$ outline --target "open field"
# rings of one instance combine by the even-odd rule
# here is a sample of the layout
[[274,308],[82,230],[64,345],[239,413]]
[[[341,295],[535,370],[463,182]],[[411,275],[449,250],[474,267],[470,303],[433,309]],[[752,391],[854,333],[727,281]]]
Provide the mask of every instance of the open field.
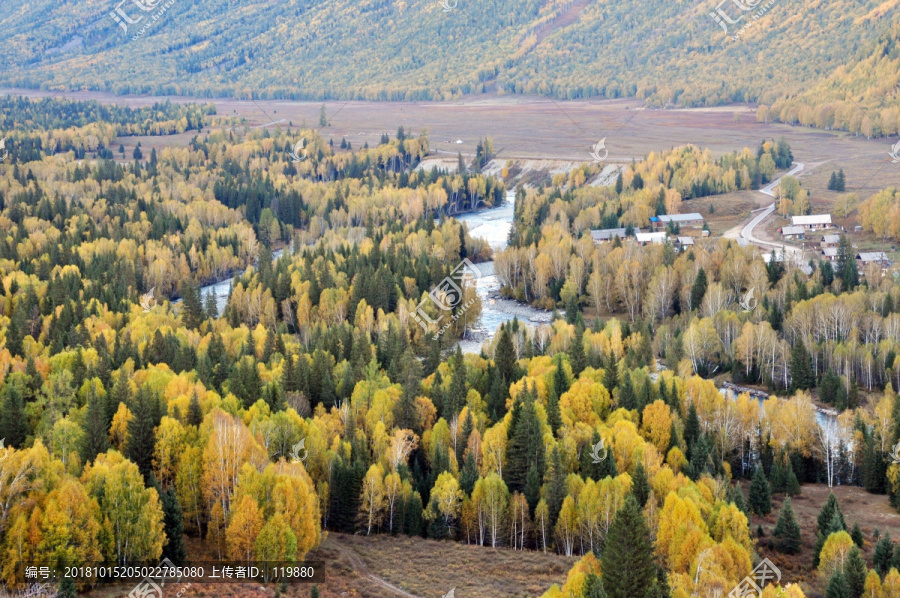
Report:
[[[872,567],[872,559],[876,542],[874,532],[877,528],[881,534],[888,532],[895,541],[900,539],[900,515],[891,507],[887,496],[870,494],[861,488],[853,486],[837,486],[831,489],[824,485],[808,484],[802,486],[802,494],[792,499],[792,505],[802,532],[803,549],[798,555],[785,555],[768,546],[783,502],[783,496],[772,497],[773,511],[765,518],[755,516],[750,519],[751,536],[756,537],[757,526],[762,525],[766,536],[756,541],[759,555],[770,558],[781,570],[783,583],[800,583],[807,596],[811,598],[824,595],[824,583],[812,566],[818,515],[830,492],[835,492],[849,530],[858,521],[865,538],[863,553],[869,567]],[[743,486],[746,496],[748,484],[745,480]]]

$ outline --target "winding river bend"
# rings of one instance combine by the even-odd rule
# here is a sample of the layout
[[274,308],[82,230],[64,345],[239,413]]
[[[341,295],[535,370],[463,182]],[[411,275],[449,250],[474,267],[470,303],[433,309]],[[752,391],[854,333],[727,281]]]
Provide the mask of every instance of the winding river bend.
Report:
[[[478,353],[483,342],[492,338],[498,327],[516,317],[521,321],[533,325],[550,322],[552,313],[527,306],[514,301],[500,297],[500,284],[494,273],[494,263],[491,261],[477,264],[482,276],[476,280],[478,294],[482,302],[482,313],[478,322],[460,343],[462,350],[467,353]],[[467,223],[471,236],[485,239],[495,251],[506,248],[509,231],[513,223],[515,195],[513,191],[508,191],[505,202],[500,206],[458,216],[457,219]],[[201,287],[201,295],[205,298],[211,291],[215,296],[218,309],[220,314],[224,311],[234,278],[230,277],[219,282]],[[283,253],[284,249],[273,252],[273,261],[278,259]]]

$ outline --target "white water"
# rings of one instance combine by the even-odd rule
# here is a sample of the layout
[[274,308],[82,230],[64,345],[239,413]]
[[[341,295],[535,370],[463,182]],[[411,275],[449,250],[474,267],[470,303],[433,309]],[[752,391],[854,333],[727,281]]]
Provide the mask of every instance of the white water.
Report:
[[[552,313],[534,308],[500,296],[500,283],[494,273],[494,261],[476,264],[481,274],[476,281],[477,291],[482,303],[482,313],[479,320],[459,344],[465,353],[479,353],[483,342],[492,338],[499,326],[516,318],[520,321],[534,326],[551,321]],[[485,239],[495,251],[505,249],[514,217],[515,195],[514,191],[508,191],[505,202],[501,206],[461,215],[457,219],[468,224],[470,236]],[[223,313],[235,276],[201,288],[201,297],[205,300],[207,293],[212,292],[215,296],[219,314]],[[283,253],[284,249],[273,252],[273,261],[278,259]]]
[[[476,279],[477,292],[482,302],[482,313],[478,322],[459,343],[464,353],[479,353],[483,343],[491,339],[500,325],[517,317],[520,321],[534,326],[551,321],[552,313],[534,308],[500,296],[500,283],[494,272],[494,261],[476,264],[482,275]],[[514,216],[515,200],[515,191],[508,191],[505,202],[501,206],[459,216],[456,219],[467,223],[470,236],[485,239],[494,251],[506,249]]]

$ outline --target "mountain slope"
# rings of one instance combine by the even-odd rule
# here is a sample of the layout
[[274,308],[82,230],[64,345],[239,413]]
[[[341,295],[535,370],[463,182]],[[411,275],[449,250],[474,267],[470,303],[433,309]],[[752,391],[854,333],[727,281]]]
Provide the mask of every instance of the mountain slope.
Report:
[[[740,101],[770,102],[810,89],[841,66],[850,63],[898,18],[897,0],[819,0],[805,4],[769,0],[744,16],[726,34],[708,14],[716,10],[715,0],[701,2],[646,0],[623,3],[610,0],[446,0],[447,11],[437,1],[341,0],[236,1],[216,0],[196,4],[175,0],[153,21],[164,0],[126,0],[119,9],[136,22],[123,31],[110,14],[117,6],[108,0],[54,2],[38,0],[26,6],[0,5],[0,84],[57,89],[94,89],[125,93],[180,93],[193,95],[307,99],[344,98],[391,100],[444,99],[480,92],[537,93],[561,98],[638,96],[656,105],[706,105]],[[728,1],[721,9],[735,20],[743,13]],[[152,11],[143,11],[132,2],[153,4]],[[753,24],[735,40],[739,25]]]

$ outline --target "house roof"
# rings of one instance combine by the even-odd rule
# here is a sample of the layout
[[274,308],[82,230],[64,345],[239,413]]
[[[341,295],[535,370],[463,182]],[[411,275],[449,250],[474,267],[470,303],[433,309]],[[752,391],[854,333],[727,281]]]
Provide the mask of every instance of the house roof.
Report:
[[686,237],[680,236],[676,239],[678,239],[678,243],[682,245],[694,245],[694,239],[691,237]]
[[[613,229],[607,229],[591,230],[592,238],[596,241],[605,240],[609,240],[614,236],[622,238],[626,237],[626,228],[615,228]],[[639,234],[640,229],[635,228],[634,232]]]
[[857,259],[863,262],[887,262],[888,258],[885,252],[862,252],[857,255]]
[[689,213],[685,214],[663,215],[657,215],[658,221],[666,223],[671,222],[676,223],[694,221],[703,221],[704,219],[702,215],[698,213]]
[[651,242],[664,242],[667,238],[667,233],[663,232],[654,232],[650,233],[637,233],[635,236],[637,241],[642,243]]
[[824,248],[822,252],[825,257],[836,257],[838,254],[838,248]]
[[802,234],[806,232],[802,226],[786,226],[782,228],[782,234],[787,235]]
[[817,215],[812,215],[792,216],[792,225],[804,225],[827,224],[831,224],[832,222],[830,214],[821,214]]
[[824,235],[823,240],[824,243],[830,244],[834,244],[839,243],[840,239],[840,236],[835,234],[831,234],[827,235]]

